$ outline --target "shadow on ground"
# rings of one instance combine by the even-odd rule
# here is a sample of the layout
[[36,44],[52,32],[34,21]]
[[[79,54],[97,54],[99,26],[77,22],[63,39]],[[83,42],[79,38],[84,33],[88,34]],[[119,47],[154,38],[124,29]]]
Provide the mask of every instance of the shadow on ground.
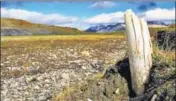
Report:
[[135,97],[136,95],[133,89],[132,90],[132,86],[131,75],[129,65],[129,60],[130,59],[126,58],[122,60],[118,62],[117,62],[115,67],[117,68],[118,72],[121,76],[122,77],[126,79],[124,80],[126,80],[128,84],[129,94],[130,97]]
[[126,58],[122,60],[117,62],[115,67],[120,75],[126,80],[128,84],[128,88],[129,92],[130,101],[163,101],[174,101],[175,97],[176,99],[175,91],[171,90],[175,88],[175,82],[173,81],[176,81],[176,75],[173,74],[167,75],[162,76],[158,77],[158,73],[155,71],[161,71],[165,69],[166,69],[165,71],[170,68],[168,64],[160,63],[160,65],[159,66],[156,62],[156,60],[153,64],[152,68],[150,72],[149,78],[149,82],[146,84],[145,85],[145,90],[144,94],[140,95],[141,96],[136,96],[136,95],[133,89],[132,88],[131,76],[130,71],[129,60],[130,59]]
[[[82,100],[85,101],[118,101],[145,101],[173,101],[176,97],[175,92],[176,82],[175,84],[176,79],[176,75],[163,75],[162,71],[169,71],[164,69],[170,69],[167,64],[158,63],[153,62],[153,66],[150,73],[149,79],[149,83],[145,85],[145,92],[139,96],[136,96],[136,95],[132,88],[131,77],[128,58],[125,58],[120,61],[119,61],[113,66],[106,69],[102,78],[96,79],[89,79],[85,85],[79,87],[69,98],[70,100],[70,98],[74,101]],[[162,74],[159,78],[158,74],[160,73]],[[69,101],[68,99],[64,99],[65,101]],[[76,87],[78,86],[77,84]]]

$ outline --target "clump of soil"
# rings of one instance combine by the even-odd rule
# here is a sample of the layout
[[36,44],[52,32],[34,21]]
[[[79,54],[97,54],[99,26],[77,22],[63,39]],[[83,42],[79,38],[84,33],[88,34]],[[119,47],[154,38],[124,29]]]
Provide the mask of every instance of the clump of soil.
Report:
[[[124,100],[128,100],[128,84],[126,80],[122,77],[121,77],[116,68],[112,67],[107,69],[103,77],[101,78],[89,78],[85,84],[84,84],[74,92],[69,96],[64,97],[64,101],[116,101],[116,99]],[[63,100],[58,99],[56,100],[61,101]]]
[[[118,62],[113,66],[105,70],[105,72],[103,78],[96,79],[92,80],[88,80],[86,85],[83,86],[80,90],[76,91],[72,94],[71,94],[69,98],[70,98],[74,101],[123,101],[128,101],[126,100],[134,101],[174,101],[174,99],[176,99],[175,91],[176,83],[176,77],[175,73],[171,72],[172,70],[173,72],[172,67],[168,67],[171,66],[164,63],[159,63],[161,64],[156,63],[156,61],[153,62],[153,66],[150,75],[150,80],[148,84],[146,84],[145,89],[145,93],[139,96],[136,96],[134,91],[132,90],[129,66],[129,62],[128,58],[126,58]],[[70,99],[65,99],[65,101],[67,101]]]

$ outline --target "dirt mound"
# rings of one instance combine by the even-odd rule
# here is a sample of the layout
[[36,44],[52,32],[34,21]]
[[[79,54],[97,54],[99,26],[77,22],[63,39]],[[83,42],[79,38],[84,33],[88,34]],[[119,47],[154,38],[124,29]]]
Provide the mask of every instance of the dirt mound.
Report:
[[136,95],[132,89],[131,84],[130,72],[129,67],[129,62],[128,58],[126,58],[116,63],[117,64],[107,69],[106,70],[103,77],[100,79],[92,80],[88,80],[86,85],[85,85],[79,90],[75,92],[68,97],[66,97],[65,101],[69,101],[69,99],[72,99],[72,101],[87,101],[85,100],[92,101],[128,101],[126,100],[135,101],[173,101],[176,97],[174,88],[176,87],[175,79],[176,77],[174,73],[172,72],[173,70],[166,64],[162,63],[158,64],[155,60],[150,75],[150,80],[148,84],[146,84],[145,89],[145,93],[139,96],[136,96]]

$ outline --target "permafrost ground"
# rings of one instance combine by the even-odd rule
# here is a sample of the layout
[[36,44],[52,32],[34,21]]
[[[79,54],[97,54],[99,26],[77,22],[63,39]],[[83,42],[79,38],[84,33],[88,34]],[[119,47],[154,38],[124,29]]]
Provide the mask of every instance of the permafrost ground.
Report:
[[90,77],[104,70],[104,68],[114,64],[118,60],[125,56],[126,52],[126,46],[124,40],[115,38],[105,39],[85,40],[79,39],[81,40],[42,40],[44,41],[38,40],[32,41],[28,40],[14,41],[8,41],[2,42],[1,53],[1,101],[42,101],[51,100],[53,96],[55,96],[59,94],[65,86],[85,82],[86,78]]
[[128,101],[126,100],[135,101],[172,101],[176,98],[175,93],[175,86],[176,88],[175,79],[175,64],[171,61],[168,63],[163,62],[157,57],[153,57],[153,67],[150,74],[150,82],[146,86],[145,93],[140,96],[135,96],[131,90],[130,85],[129,64],[127,60],[125,59],[126,55],[127,46],[124,38],[119,38],[119,36],[113,35],[99,35],[97,36],[92,35],[88,36],[76,36],[62,37],[60,36],[56,38],[51,36],[45,37],[33,36],[33,38],[23,37],[14,37],[2,39],[1,46],[1,101],[50,101],[54,100],[61,101]]

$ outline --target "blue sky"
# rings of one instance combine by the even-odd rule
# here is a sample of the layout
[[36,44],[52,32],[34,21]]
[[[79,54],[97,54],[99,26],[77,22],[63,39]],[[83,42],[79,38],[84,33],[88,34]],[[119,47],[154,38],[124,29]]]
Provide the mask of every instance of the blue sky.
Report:
[[[123,22],[123,16],[124,12],[128,9],[130,9],[138,15],[142,17],[146,18],[146,20],[172,20],[176,17],[173,16],[176,15],[172,12],[175,10],[175,3],[173,2],[114,2],[110,1],[94,2],[58,2],[54,1],[56,2],[2,2],[1,6],[2,16],[2,17],[13,18],[21,19],[36,23],[50,24],[51,25],[64,26],[75,27],[79,29],[85,29],[90,26],[92,25],[99,24],[107,24],[112,23]],[[166,12],[166,15],[163,14]]]

